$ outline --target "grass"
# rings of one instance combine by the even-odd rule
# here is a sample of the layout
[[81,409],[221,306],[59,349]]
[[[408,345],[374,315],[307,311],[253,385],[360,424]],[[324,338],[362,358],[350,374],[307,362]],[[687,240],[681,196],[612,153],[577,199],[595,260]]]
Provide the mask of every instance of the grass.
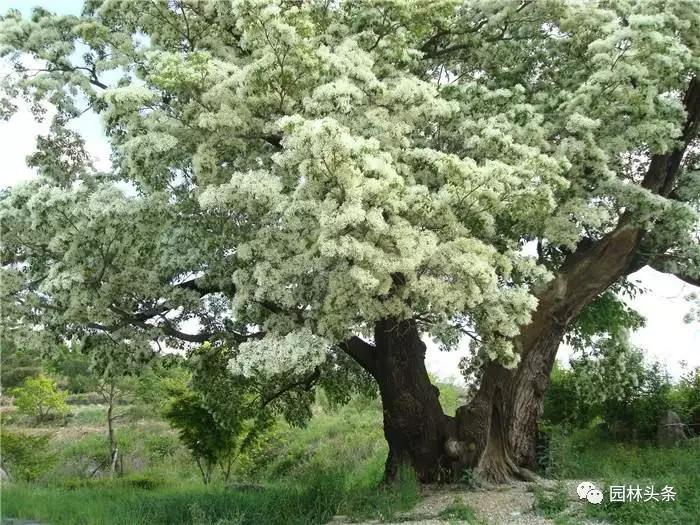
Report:
[[198,485],[186,485],[164,488],[152,491],[115,485],[104,485],[97,487],[85,487],[74,490],[25,486],[13,486],[6,489],[3,496],[3,513],[8,516],[19,516],[59,525],[102,524],[106,525],[155,524],[192,524],[201,522],[203,515],[211,523],[220,520],[249,524],[284,524],[321,523],[332,515],[334,505],[335,491],[321,490],[317,487],[307,487],[303,490],[288,486],[270,487],[258,492],[233,492],[221,487],[208,489]]
[[[242,525],[323,524],[337,514],[353,519],[399,520],[400,514],[412,508],[419,499],[417,482],[405,472],[391,489],[378,490],[387,450],[383,437],[381,408],[377,400],[356,397],[348,405],[335,409],[317,404],[313,420],[304,428],[291,428],[281,422],[257,457],[242,462],[236,471],[235,484],[227,488],[220,480],[209,487],[203,486],[191,457],[163,421],[129,415],[116,429],[124,456],[126,476],[115,479],[86,479],[85,472],[107,450],[104,433],[99,425],[85,433],[83,425],[98,418],[99,407],[85,406],[66,427],[44,429],[51,433],[53,449],[61,455],[60,461],[37,484],[12,483],[2,487],[2,517],[33,519],[53,525],[136,525],[141,524]],[[557,479],[587,479],[608,484],[654,485],[658,490],[665,485],[673,486],[677,493],[676,502],[583,505],[579,511],[614,524],[668,525],[697,523],[700,506],[700,444],[673,449],[610,442],[592,430],[553,437],[548,475]],[[567,514],[567,496],[560,487],[552,491],[535,493],[535,510],[560,525],[581,523],[580,516]],[[471,508],[457,501],[442,511],[440,517],[447,522],[480,523]],[[450,396],[443,396],[443,402],[454,403]]]
[[558,484],[553,491],[546,491],[543,487],[539,486],[534,487],[534,509],[540,514],[548,518],[554,518],[566,509],[568,505],[568,495],[563,484]]
[[40,487],[33,485],[12,484],[3,489],[3,515],[37,520],[55,525],[87,525],[190,524],[223,522],[250,525],[284,525],[326,523],[334,514],[343,513],[357,517],[370,516],[389,518],[399,511],[410,508],[417,500],[417,485],[408,478],[392,490],[376,491],[378,479],[366,479],[372,483],[358,484],[343,472],[318,473],[302,483],[282,482],[249,489],[233,489],[222,486],[208,487],[192,483],[161,486],[153,490],[138,488],[129,480],[102,481],[72,488]]
[[237,481],[255,481],[246,489],[226,488],[222,482],[204,488],[189,456],[183,450],[172,433],[156,421],[133,421],[118,428],[122,449],[128,457],[127,475],[123,478],[86,480],[72,464],[86,466],[92,458],[105,454],[105,437],[98,432],[74,439],[57,441],[53,444],[62,454],[61,464],[46,476],[43,483],[31,485],[14,483],[3,488],[2,516],[37,520],[54,525],[198,524],[250,524],[261,525],[326,523],[333,515],[340,514],[356,519],[390,519],[399,512],[410,509],[418,500],[418,485],[411,475],[404,472],[396,486],[378,491],[387,452],[381,429],[381,411],[376,400],[356,399],[346,406],[333,411],[317,409],[316,416],[306,428],[291,428],[281,423],[268,445],[262,459],[238,472]]
[[450,522],[457,521],[470,524],[478,525],[482,523],[482,521],[478,519],[472,508],[465,504],[457,500],[441,511],[439,517],[444,520],[448,520]]
[[106,425],[106,406],[100,405],[89,405],[83,406],[77,405],[71,407],[71,410],[69,418],[71,425]]
[[653,486],[658,493],[666,485],[674,487],[676,498],[674,502],[636,502],[610,503],[607,488],[604,493],[605,497],[602,505],[586,505],[585,509],[589,516],[606,520],[614,524],[635,525],[673,524],[684,525],[700,522],[700,444],[696,441],[681,447],[664,449],[652,446],[627,443],[612,443],[605,440],[592,429],[566,438],[559,438],[556,444],[558,463],[553,470],[557,477],[564,479],[588,479],[601,483],[605,486],[614,485]]

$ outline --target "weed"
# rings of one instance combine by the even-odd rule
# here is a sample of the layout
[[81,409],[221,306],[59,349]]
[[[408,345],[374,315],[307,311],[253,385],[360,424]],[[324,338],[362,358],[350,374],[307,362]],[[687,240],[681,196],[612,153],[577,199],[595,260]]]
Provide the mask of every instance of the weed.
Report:
[[534,489],[534,509],[540,514],[548,518],[553,518],[559,514],[567,508],[568,497],[565,486],[560,483],[555,486],[554,490],[550,491],[538,485]]

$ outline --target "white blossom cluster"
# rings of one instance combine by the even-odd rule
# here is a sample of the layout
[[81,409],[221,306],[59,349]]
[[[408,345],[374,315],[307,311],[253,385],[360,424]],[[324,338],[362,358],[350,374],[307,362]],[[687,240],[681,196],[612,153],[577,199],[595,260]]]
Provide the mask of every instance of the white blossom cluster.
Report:
[[621,400],[630,395],[639,384],[640,376],[643,372],[641,352],[630,345],[626,339],[616,340],[610,338],[597,341],[590,355],[576,364],[577,369],[575,386],[581,397],[591,404],[603,402],[608,399],[614,399]]
[[[522,244],[536,240],[557,255],[573,251],[584,237],[597,239],[609,232],[621,217],[648,231],[646,238],[677,269],[700,274],[697,238],[699,179],[692,171],[683,172],[672,200],[640,186],[651,155],[669,152],[680,141],[685,119],[681,94],[700,65],[700,11],[693,0],[598,2],[488,0],[421,2],[346,1],[326,3],[243,0],[188,4],[182,13],[137,0],[106,0],[82,17],[41,17],[26,21],[14,13],[0,21],[2,54],[28,54],[54,68],[20,76],[7,92],[34,100],[38,114],[44,99],[59,107],[63,116],[76,116],[85,100],[101,114],[112,147],[113,173],[96,175],[82,159],[82,145],[61,135],[46,143],[36,162],[42,177],[2,195],[3,251],[12,262],[4,267],[3,308],[21,320],[43,305],[52,326],[112,327],[121,337],[152,336],[177,338],[184,322],[196,318],[207,332],[230,335],[257,327],[267,336],[241,344],[231,368],[243,374],[278,374],[316,367],[327,347],[355,334],[369,334],[377,320],[416,318],[446,346],[456,346],[455,325],[465,319],[478,336],[481,355],[513,367],[519,359],[512,343],[538,303],[533,295],[554,273],[521,251]],[[224,291],[215,299],[201,299],[194,290],[176,286],[195,275]],[[77,38],[89,52],[90,60],[71,68]],[[160,311],[146,322],[126,323],[124,313]],[[49,175],[58,168],[68,173],[60,183]],[[127,182],[130,192],[119,191],[113,181]],[[159,314],[164,305],[172,306],[170,319]],[[59,121],[51,133],[66,133]]]
[[329,347],[327,341],[313,334],[310,330],[303,328],[282,336],[269,334],[259,340],[255,340],[242,343],[238,349],[238,355],[229,362],[229,368],[232,373],[246,377],[262,376],[267,379],[286,374],[302,374],[313,370],[325,360]]

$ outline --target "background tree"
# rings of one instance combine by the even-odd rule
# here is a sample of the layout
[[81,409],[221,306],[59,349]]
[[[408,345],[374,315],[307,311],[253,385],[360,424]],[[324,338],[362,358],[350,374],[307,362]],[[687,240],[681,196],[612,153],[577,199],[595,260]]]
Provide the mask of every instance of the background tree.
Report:
[[91,375],[92,382],[91,389],[100,395],[106,408],[106,418],[109,453],[107,465],[99,465],[98,468],[108,466],[111,475],[122,473],[122,465],[119,453],[119,441],[116,434],[116,422],[125,416],[125,411],[120,411],[119,406],[134,398],[136,388],[135,383],[148,367],[152,359],[152,353],[146,352],[139,355],[134,353],[128,342],[117,343],[108,337],[100,336],[87,336],[82,342],[80,348],[75,350],[85,353],[90,359],[89,371]]
[[[699,257],[697,237],[698,180],[692,152],[698,125],[698,10],[695,2],[443,1],[422,5],[377,1],[304,4],[245,0],[230,2],[95,0],[87,2],[82,17],[60,17],[38,9],[29,21],[12,12],[3,20],[2,41],[18,73],[6,81],[8,112],[14,95],[28,97],[40,117],[45,100],[57,106],[57,117],[30,160],[41,178],[6,193],[1,206],[6,311],[28,339],[39,325],[64,337],[103,334],[141,355],[153,344],[183,346],[207,342],[230,353],[230,370],[241,378],[267,385],[260,397],[304,415],[314,386],[328,376],[346,388],[363,385],[368,374],[376,380],[382,398],[389,451],[385,475],[391,479],[402,465],[409,464],[423,481],[456,478],[467,465],[493,481],[528,475],[519,465],[531,463],[534,437],[557,347],[580,313],[632,271],[648,263],[696,283]],[[466,336],[480,360],[480,386],[471,403],[451,417],[444,414],[424,366],[424,332],[453,349]],[[114,155],[111,173],[95,173],[69,121],[88,107],[102,114]],[[186,330],[185,322],[195,320],[199,330]]]
[[95,378],[91,370],[91,361],[90,356],[74,348],[69,348],[65,345],[60,345],[58,348],[51,351],[45,352],[44,366],[50,373],[56,377],[60,385],[66,390],[72,394],[79,394],[94,391],[95,386]]
[[25,379],[32,377],[36,377],[41,371],[40,357],[30,350],[24,350],[18,347],[11,338],[2,338],[0,341],[1,354],[0,352],[0,385],[4,391],[21,385]]

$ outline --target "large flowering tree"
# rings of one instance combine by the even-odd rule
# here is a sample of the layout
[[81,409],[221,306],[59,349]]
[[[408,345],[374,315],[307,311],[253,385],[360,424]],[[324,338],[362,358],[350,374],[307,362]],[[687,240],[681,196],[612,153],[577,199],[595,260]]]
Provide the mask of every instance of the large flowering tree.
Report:
[[[526,473],[543,394],[558,344],[567,332],[581,334],[580,313],[614,302],[609,293],[628,273],[647,264],[695,280],[700,260],[696,235],[699,182],[691,152],[700,116],[699,8],[692,0],[578,3],[559,1],[303,1],[87,0],[83,16],[56,16],[38,9],[28,21],[11,12],[1,22],[2,51],[15,63],[16,74],[6,78],[3,111],[11,115],[16,97],[27,97],[40,118],[49,103],[56,108],[51,129],[30,159],[39,177],[2,194],[3,330],[27,339],[70,338],[123,348],[142,358],[156,347],[205,344],[205,351],[226,349],[227,375],[261,382],[263,404],[284,403],[282,410],[297,415],[318,383],[341,396],[368,374],[376,380],[383,401],[388,479],[405,463],[413,467],[424,482],[456,477],[468,465],[494,481]],[[480,387],[470,404],[446,417],[425,370],[423,332],[450,349],[468,337],[481,360]],[[70,121],[88,109],[101,114],[112,149],[112,171],[95,171]],[[536,244],[536,256],[522,247]],[[610,328],[594,322],[593,332]]]

